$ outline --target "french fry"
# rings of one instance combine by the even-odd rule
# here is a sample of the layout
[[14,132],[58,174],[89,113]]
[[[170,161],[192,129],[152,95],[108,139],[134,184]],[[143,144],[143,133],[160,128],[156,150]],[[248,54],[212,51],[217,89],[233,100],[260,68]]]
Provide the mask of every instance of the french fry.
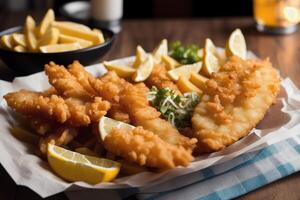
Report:
[[5,35],[1,37],[1,46],[2,46],[7,49],[12,50],[14,45],[12,38],[12,35]]
[[13,50],[17,52],[26,52],[26,48],[25,47],[21,45],[18,45],[14,47]]
[[61,25],[69,26],[75,28],[82,29],[86,31],[91,31],[91,29],[89,27],[82,24],[77,23],[68,21],[55,21],[53,22],[52,23],[53,27],[54,26],[58,24],[63,24]]
[[42,46],[56,44],[58,43],[59,37],[59,30],[55,28],[49,28],[43,36],[42,36],[38,42],[38,45],[39,47]]
[[26,47],[26,42],[24,34],[20,33],[14,33],[12,34],[12,38],[13,42],[17,45],[20,45],[24,47]]
[[38,28],[37,31],[38,36],[41,37],[45,34],[47,30],[55,19],[55,15],[53,10],[51,9],[49,9],[45,15]]
[[23,142],[35,145],[37,145],[39,141],[40,137],[25,130],[21,128],[17,127],[12,127],[11,130],[12,135],[16,138]]
[[161,60],[162,58],[162,61],[165,65],[168,71],[169,70],[173,69],[175,68],[181,65],[180,64],[179,62],[178,62],[173,58],[168,55],[162,55]]
[[39,48],[42,53],[52,53],[65,52],[70,51],[77,50],[82,48],[78,42],[74,43],[62,44],[56,44],[41,46]]
[[33,52],[37,50],[37,39],[35,35],[36,24],[33,18],[30,15],[26,17],[25,23],[24,28],[25,26],[25,31],[24,33],[28,49]]
[[93,44],[98,44],[102,42],[100,38],[98,33],[92,31],[88,31],[72,27],[69,26],[64,24],[60,24],[56,23],[57,24],[53,24],[53,28],[54,27],[58,29],[59,29],[60,33],[65,35],[82,38],[83,39],[93,42]]
[[78,42],[82,48],[86,48],[91,46],[94,44],[90,41],[81,39],[77,37],[70,36],[62,34],[60,34],[59,37],[59,43],[71,43]]
[[99,39],[99,43],[97,44],[101,44],[105,42],[104,36],[101,30],[97,29],[93,29],[93,32],[97,33]]

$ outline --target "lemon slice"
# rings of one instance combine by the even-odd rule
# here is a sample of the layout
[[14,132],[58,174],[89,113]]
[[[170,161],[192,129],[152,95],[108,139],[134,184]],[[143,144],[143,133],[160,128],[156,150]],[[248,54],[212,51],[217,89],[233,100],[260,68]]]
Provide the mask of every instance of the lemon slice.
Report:
[[76,42],[77,43],[60,44],[55,44],[43,46],[40,47],[40,51],[43,53],[52,53],[63,52],[76,50],[81,49],[81,48],[80,44]]
[[132,76],[136,70],[135,68],[134,70],[134,68],[123,65],[116,64],[104,61],[103,64],[108,70],[112,70],[116,72],[119,76],[124,78]]
[[60,34],[59,37],[59,42],[62,43],[71,43],[78,42],[82,48],[86,48],[91,46],[94,44],[90,41],[86,40],[76,37],[66,35],[62,34]]
[[154,50],[152,54],[154,59],[155,63],[156,64],[161,62],[161,57],[164,55],[168,55],[168,43],[166,39],[163,39],[160,43]]
[[201,70],[202,64],[202,62],[197,62],[197,63],[186,65],[184,65],[174,69],[168,71],[168,75],[173,79],[171,80],[177,81],[179,78],[179,76],[184,76],[188,78],[189,78],[191,72],[195,72],[197,73]]
[[247,51],[245,38],[244,37],[240,29],[236,29],[236,30],[232,32],[226,44],[226,48],[225,53],[226,51],[226,56],[230,56],[234,55],[238,56],[243,59],[246,59],[247,55]]
[[99,122],[98,129],[99,127],[100,136],[103,141],[104,141],[105,138],[110,132],[113,128],[120,128],[129,130],[133,130],[135,127],[129,124],[122,122],[106,117],[102,117]]
[[12,36],[10,35],[5,35],[1,37],[1,46],[2,46],[7,49],[12,49],[13,47],[13,43]]
[[147,54],[143,48],[139,45],[138,45],[136,49],[136,55],[135,60],[133,64],[134,69],[135,68],[137,68],[142,64],[140,63],[144,62],[147,57]]
[[59,36],[59,30],[55,28],[49,28],[46,32],[40,39],[38,42],[38,46],[43,46],[47,45],[56,44],[58,42]]
[[175,68],[181,65],[180,64],[180,63],[173,58],[168,55],[164,55],[161,57],[162,61],[167,69],[168,70],[174,69]]
[[24,34],[18,33],[14,33],[13,35],[12,33],[12,38],[13,42],[17,45],[22,45],[20,46],[26,47],[26,42]]
[[177,84],[178,89],[184,94],[184,93],[191,92],[195,92],[199,94],[202,94],[202,91],[192,83],[188,80],[188,78],[184,76],[180,76],[176,84]]
[[49,9],[45,15],[39,26],[37,31],[39,36],[40,37],[44,35],[51,24],[55,19],[55,15],[53,10],[51,9]]
[[133,77],[132,77],[135,82],[140,82],[145,80],[150,76],[154,66],[154,61],[152,55],[149,55],[144,62],[142,62],[138,69],[136,71],[133,75]]
[[205,46],[203,52],[203,65],[202,70],[205,75],[210,76],[211,74],[211,73],[219,71],[220,67],[220,66],[217,49],[213,43],[210,39],[206,39],[205,44]]
[[120,164],[117,162],[111,160],[89,156],[78,153],[71,151],[65,149],[48,143],[48,148],[47,155],[48,161],[51,167],[58,175],[66,180],[71,181],[83,181],[92,184],[96,184],[102,182],[107,182],[113,180],[118,174],[120,170]]

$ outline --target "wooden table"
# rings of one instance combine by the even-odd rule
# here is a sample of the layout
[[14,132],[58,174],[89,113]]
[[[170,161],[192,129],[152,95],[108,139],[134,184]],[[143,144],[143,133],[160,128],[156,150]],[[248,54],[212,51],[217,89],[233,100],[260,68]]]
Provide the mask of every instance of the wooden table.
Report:
[[[180,40],[184,43],[196,43],[203,45],[205,38],[209,37],[219,46],[224,46],[227,38],[234,28],[241,28],[246,38],[248,47],[262,58],[269,56],[275,67],[279,69],[283,77],[289,76],[300,88],[300,59],[299,55],[300,39],[300,32],[286,36],[272,36],[259,33],[255,30],[253,21],[249,18],[237,19],[239,18],[228,18],[224,19],[216,18],[215,19],[161,20],[141,20],[127,21],[123,22],[123,29],[117,38],[112,48],[102,60],[108,60],[133,55],[135,51],[136,45],[140,44],[147,50],[152,50],[157,43],[163,38],[167,38],[169,41]],[[299,189],[300,181],[300,172],[256,190],[245,195],[239,198],[245,200],[257,200],[255,199],[276,200],[286,199],[293,200],[300,199],[300,193]],[[23,187],[17,187],[5,171],[4,169],[0,169],[0,185],[5,185],[6,190],[2,187],[0,191],[0,197],[4,199],[41,199],[28,189]],[[9,27],[22,24],[25,14],[21,13],[12,15],[1,13],[0,18],[1,23],[0,28],[2,30]],[[15,74],[1,63],[0,68],[0,79],[8,80],[12,80]],[[68,199],[63,193],[47,199]]]

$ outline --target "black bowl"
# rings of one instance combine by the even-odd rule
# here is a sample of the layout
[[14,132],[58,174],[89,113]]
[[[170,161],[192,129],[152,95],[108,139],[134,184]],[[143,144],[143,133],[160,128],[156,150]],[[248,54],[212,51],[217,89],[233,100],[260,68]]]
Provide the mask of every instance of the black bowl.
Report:
[[[58,64],[64,65],[66,66],[70,64],[75,60],[79,60],[83,65],[88,65],[94,63],[107,53],[111,46],[113,42],[115,35],[111,30],[102,29],[105,39],[105,43],[87,48],[82,49],[78,50],[65,52],[55,53],[43,53],[21,52],[17,52],[4,49],[0,47],[0,57],[7,66],[15,71],[19,75],[26,75],[41,71],[44,69],[44,65],[52,61]],[[4,35],[22,31],[22,26],[17,26],[19,27],[14,27],[1,32],[0,33],[0,37]]]

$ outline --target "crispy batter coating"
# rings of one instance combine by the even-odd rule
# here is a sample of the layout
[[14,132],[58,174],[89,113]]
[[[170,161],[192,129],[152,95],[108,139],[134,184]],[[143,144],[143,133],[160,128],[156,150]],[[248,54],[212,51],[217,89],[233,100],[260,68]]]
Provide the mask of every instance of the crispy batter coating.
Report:
[[173,168],[177,166],[187,166],[193,159],[191,152],[180,146],[176,146],[168,143],[163,140],[155,134],[154,135],[151,131],[145,130],[141,127],[138,127],[131,131],[124,129],[113,129],[110,134],[107,135],[104,141],[104,147],[110,152],[116,155],[123,157],[127,160],[134,162],[142,166],[144,165],[149,167],[153,167],[163,169],[168,169]]
[[109,102],[103,101],[100,97],[96,97],[90,102],[81,101],[80,99],[70,98],[65,99],[56,95],[52,95],[48,97],[44,97],[42,93],[23,90],[20,91],[9,93],[4,96],[6,100],[8,105],[16,111],[27,116],[37,118],[50,119],[60,123],[66,123],[75,126],[85,126],[93,122],[97,122],[101,117],[105,115],[110,107]]
[[138,85],[129,85],[121,92],[120,99],[120,103],[123,108],[127,111],[133,124],[137,126],[141,126],[145,129],[151,131],[165,141],[171,144],[182,146],[188,150],[192,150],[197,139],[191,139],[184,136],[180,134],[176,128],[172,126],[169,122],[165,120],[160,118],[160,113],[154,107],[150,106],[145,93],[142,84]]
[[280,78],[278,72],[272,66],[269,60],[261,61],[246,61],[236,57],[231,57],[218,73],[213,73],[209,81],[206,82],[206,87],[204,90],[204,95],[194,111],[192,119],[192,124],[195,131],[194,137],[198,138],[197,152],[208,152],[217,151],[233,143],[248,134],[264,116],[266,112],[275,100],[280,88]]
[[76,98],[89,99],[93,97],[94,96],[84,89],[84,88],[70,72],[63,66],[56,65],[54,62],[50,62],[50,63],[45,65],[45,72],[48,77],[49,81],[50,84],[56,89],[59,94],[65,97],[72,97]]
[[175,91],[179,94],[181,94],[181,93],[177,86],[168,75],[167,72],[167,70],[164,65],[160,64],[156,64],[154,67],[150,76],[146,81],[147,86],[151,88],[153,86],[154,86],[160,89],[161,88],[165,88],[167,87]]

